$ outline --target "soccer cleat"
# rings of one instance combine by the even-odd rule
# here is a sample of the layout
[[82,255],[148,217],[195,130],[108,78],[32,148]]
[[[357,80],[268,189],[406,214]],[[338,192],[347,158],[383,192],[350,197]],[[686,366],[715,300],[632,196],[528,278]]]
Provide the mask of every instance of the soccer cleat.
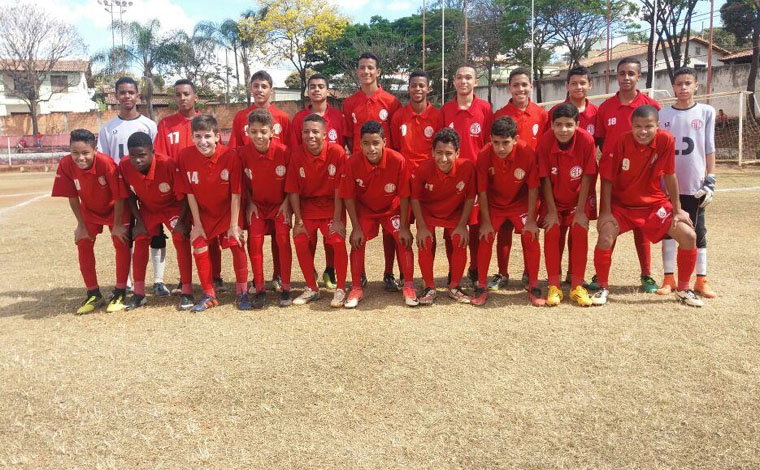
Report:
[[248,310],[252,308],[251,302],[247,292],[244,292],[237,295],[236,305],[239,310]]
[[178,296],[182,295],[182,282],[180,281],[175,287],[171,289],[171,295],[174,296]]
[[503,287],[507,286],[509,278],[508,275],[504,275],[499,273],[493,275],[491,279],[488,281],[487,288],[490,291],[498,291]]
[[126,308],[125,302],[126,292],[123,290],[119,291],[115,291],[108,303],[106,310],[108,313],[112,313],[121,311]]
[[546,305],[551,307],[559,305],[563,299],[563,293],[561,289],[556,286],[550,285],[548,289],[546,300]]
[[217,294],[222,293],[226,293],[227,289],[222,278],[214,278],[213,281],[213,285],[214,289]]
[[478,287],[475,291],[471,299],[470,303],[475,306],[482,306],[486,303],[488,296],[488,288]]
[[656,281],[652,277],[648,275],[644,275],[640,278],[642,290],[646,293],[653,293],[657,292],[658,288]]
[[383,279],[383,283],[384,289],[388,292],[399,292],[400,290],[397,282],[393,273],[385,273]]
[[542,296],[541,290],[537,287],[529,288],[529,299],[532,305],[539,307],[546,305],[546,300]]
[[88,296],[77,310],[76,313],[78,315],[82,315],[90,313],[106,304],[102,294],[98,293],[97,294],[89,295]]
[[282,284],[281,277],[279,276],[274,276],[271,282],[271,286],[273,291],[278,292],[282,292],[283,289]]
[[470,281],[473,287],[477,287],[478,281],[478,273],[477,269],[470,268],[467,273],[467,277]]
[[333,298],[331,301],[330,306],[334,308],[339,308],[343,307],[346,301],[346,293],[344,289],[336,288],[334,294]]
[[592,295],[591,300],[593,306],[601,306],[606,304],[608,300],[609,293],[608,289],[603,287],[599,287],[597,291]]
[[663,281],[660,287],[655,291],[659,295],[670,295],[676,288],[676,283],[675,278],[673,274],[665,274]]
[[178,310],[183,311],[191,309],[195,304],[193,296],[186,294],[182,294],[180,297],[180,301],[178,305]]
[[303,293],[294,299],[292,303],[295,305],[303,305],[308,303],[319,298],[319,291],[306,287]]
[[359,302],[363,299],[363,293],[362,289],[352,288],[349,294],[347,299],[345,300],[344,307],[351,309],[357,307]]
[[403,296],[405,303],[405,305],[410,307],[419,306],[420,302],[415,291],[414,287],[405,287],[401,290],[403,291]]
[[291,294],[289,290],[284,290],[280,293],[280,297],[279,306],[282,307],[287,307],[293,304],[293,302]]
[[419,305],[432,305],[437,297],[437,290],[433,287],[426,287],[423,291],[421,296],[418,298],[419,302]]
[[365,272],[361,276],[360,283],[362,288],[366,288],[368,284],[368,280]]
[[146,305],[147,301],[144,295],[133,294],[126,305],[125,310],[129,311],[134,310]]
[[530,289],[530,278],[528,273],[527,272],[523,272],[521,279],[523,286],[523,287],[526,291]]
[[695,307],[700,307],[705,306],[703,302],[692,289],[686,289],[684,290],[676,290],[675,294],[678,301],[688,306]]
[[254,309],[262,309],[264,306],[266,302],[266,292],[264,291],[259,291],[254,294],[253,300],[251,306]]
[[335,269],[327,267],[321,276],[325,285],[326,289],[330,290],[335,289],[336,285]]
[[454,300],[459,303],[469,304],[471,301],[470,297],[462,290],[460,286],[455,286],[457,287],[449,288],[448,293],[448,297]]
[[705,276],[697,276],[696,279],[693,290],[701,295],[706,298],[711,299],[717,297],[717,295],[708,282]]
[[156,282],[153,286],[154,294],[158,297],[162,297],[171,295],[171,293],[164,283],[162,282]]
[[576,304],[582,307],[588,307],[592,305],[592,301],[587,290],[581,285],[578,285],[575,289],[571,290],[570,295],[570,300],[576,302]]
[[205,295],[202,299],[191,308],[191,312],[195,313],[202,312],[208,309],[213,308],[219,305],[218,301],[214,296]]
[[592,278],[591,282],[586,284],[584,282],[583,287],[584,287],[590,291],[595,291],[599,290],[599,286],[597,276],[595,273]]

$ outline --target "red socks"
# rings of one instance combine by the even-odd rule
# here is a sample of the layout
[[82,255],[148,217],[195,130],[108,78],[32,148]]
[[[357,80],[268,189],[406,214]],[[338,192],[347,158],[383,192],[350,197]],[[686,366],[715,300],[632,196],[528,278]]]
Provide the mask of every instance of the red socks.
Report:
[[691,276],[695,269],[697,257],[697,249],[683,249],[679,248],[677,254],[678,280],[678,290],[684,290],[689,289]]
[[529,233],[524,231],[521,235],[521,239],[523,250],[524,265],[529,275],[530,283],[530,287],[536,287],[538,284],[538,274],[540,262],[540,246],[538,236],[534,237]]
[[209,249],[200,253],[194,252],[193,254],[199,278],[204,293],[209,296],[216,297],[216,294],[213,286],[212,273],[211,258],[210,254],[211,250],[209,246]]
[[217,279],[221,278],[221,248],[217,239],[213,239],[208,245],[208,251],[212,268],[212,277]]
[[300,266],[307,286],[313,290],[318,290],[318,288],[314,273],[314,255],[311,249],[308,235],[301,233],[294,237],[294,243],[298,260]]
[[512,229],[507,227],[506,225],[504,225],[498,230],[497,245],[497,260],[499,273],[503,275],[508,275],[508,266],[512,243]]
[[597,282],[600,287],[609,288],[609,274],[611,265],[612,249],[604,250],[597,247],[594,252],[594,264],[597,277]]
[[112,239],[116,254],[116,282],[115,287],[118,289],[126,289],[130,269],[131,255],[131,251],[128,244],[113,236]]
[[467,246],[460,246],[463,241],[457,234],[452,239],[452,252],[450,268],[451,276],[449,287],[450,288],[456,287],[460,285],[464,272],[467,260]]
[[251,266],[253,274],[254,285],[257,292],[265,290],[265,285],[263,265],[263,250],[264,236],[259,236],[249,235],[248,246],[249,255],[251,262]]
[[86,238],[78,241],[77,246],[78,256],[80,269],[86,288],[89,291],[99,288],[96,271],[96,262],[94,254],[94,241]]
[[548,285],[560,287],[561,253],[561,249],[560,245],[561,239],[561,229],[559,225],[555,225],[544,232],[544,248],[545,262],[548,278]]
[[236,293],[239,294],[245,293],[247,288],[248,270],[247,259],[245,249],[234,240],[230,240],[230,246],[229,246],[233,259],[233,264],[236,280]]
[[393,273],[394,269],[394,263],[396,255],[396,243],[394,238],[392,234],[383,229],[382,234],[383,246],[384,260],[385,264],[384,269],[384,274],[389,273]]
[[139,236],[134,243],[134,249],[132,261],[132,272],[134,283],[134,292],[139,295],[145,295],[145,284],[146,270],[149,257],[149,250],[150,238],[147,236]]
[[423,247],[419,248],[418,253],[418,260],[421,272],[426,288],[429,287],[434,288],[435,286],[433,272],[433,248],[434,246],[432,237],[425,240]]
[[182,285],[181,289],[183,294],[192,295],[192,253],[189,239],[187,239],[178,234],[173,234],[172,239],[176,252],[180,278]]
[[633,229],[634,237],[634,241],[641,268],[641,274],[642,276],[651,274],[651,254],[650,243],[644,236],[642,231],[638,229]]

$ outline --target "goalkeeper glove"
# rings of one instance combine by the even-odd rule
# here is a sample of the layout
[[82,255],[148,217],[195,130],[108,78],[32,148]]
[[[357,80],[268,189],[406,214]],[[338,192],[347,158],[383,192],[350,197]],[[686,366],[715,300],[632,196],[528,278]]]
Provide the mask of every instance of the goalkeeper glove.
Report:
[[711,203],[715,189],[715,175],[711,174],[707,174],[704,179],[701,188],[693,196],[698,199],[703,198],[702,202],[699,204],[702,209]]

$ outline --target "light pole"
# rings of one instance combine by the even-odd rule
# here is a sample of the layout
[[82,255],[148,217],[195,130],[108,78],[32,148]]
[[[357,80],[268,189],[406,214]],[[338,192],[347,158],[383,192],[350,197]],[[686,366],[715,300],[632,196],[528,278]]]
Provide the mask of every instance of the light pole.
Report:
[[[133,5],[133,1],[125,0],[98,0],[98,3],[103,6],[104,10],[111,14],[112,43],[112,62],[116,67],[115,46],[114,17],[115,11],[118,11],[120,23],[120,26],[123,26],[123,15],[127,10],[127,9]],[[120,27],[121,43],[122,52],[124,48],[124,40],[123,27]],[[120,65],[123,72],[123,60]]]

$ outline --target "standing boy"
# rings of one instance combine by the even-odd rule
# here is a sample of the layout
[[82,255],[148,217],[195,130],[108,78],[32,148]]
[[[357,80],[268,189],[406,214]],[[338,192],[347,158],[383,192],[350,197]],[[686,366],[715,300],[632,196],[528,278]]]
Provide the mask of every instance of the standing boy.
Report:
[[193,146],[192,135],[190,124],[192,119],[200,113],[194,108],[198,97],[193,82],[187,79],[181,79],[176,81],[173,87],[175,102],[178,108],[177,113],[168,116],[159,122],[154,144],[156,153],[170,157],[176,162],[180,151]]
[[408,91],[410,100],[408,104],[395,113],[391,121],[391,140],[393,148],[406,158],[410,172],[414,171],[421,163],[432,158],[432,139],[442,125],[440,111],[431,104],[427,99],[430,92],[429,77],[425,71],[415,71],[410,75]]

